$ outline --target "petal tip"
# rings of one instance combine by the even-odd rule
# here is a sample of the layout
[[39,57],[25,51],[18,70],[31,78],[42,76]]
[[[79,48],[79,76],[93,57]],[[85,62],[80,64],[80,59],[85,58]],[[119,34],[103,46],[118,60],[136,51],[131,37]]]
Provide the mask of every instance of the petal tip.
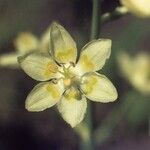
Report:
[[112,101],[110,102],[116,101],[118,97],[118,93],[116,89],[115,90],[115,91],[112,96]]
[[34,111],[34,108],[33,110],[32,105],[29,104],[28,100],[26,100],[25,103],[25,109],[30,112]]

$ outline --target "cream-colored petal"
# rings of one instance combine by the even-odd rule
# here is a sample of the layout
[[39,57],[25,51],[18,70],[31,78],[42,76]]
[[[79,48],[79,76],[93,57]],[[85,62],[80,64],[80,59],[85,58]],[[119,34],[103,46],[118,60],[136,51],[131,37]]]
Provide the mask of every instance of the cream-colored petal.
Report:
[[22,34],[21,32],[15,40],[14,43],[16,48],[20,53],[25,54],[34,50],[37,50],[38,49],[38,45],[39,41],[38,40],[32,33],[28,32],[22,32]]
[[48,53],[49,52],[51,52],[50,39],[50,25],[45,32],[43,34],[40,41],[40,51]]
[[132,72],[134,71],[133,62],[131,58],[128,54],[124,52],[121,52],[117,54],[117,58],[119,67],[124,76],[127,76],[125,77],[129,78],[134,74]]
[[148,53],[139,53],[135,56],[131,56],[128,54],[124,52],[122,52],[118,55],[117,59],[118,58],[119,69],[120,69],[122,74],[133,86],[134,87],[141,92],[145,94],[146,94],[150,93],[150,78],[149,80],[150,72],[150,57]]
[[82,82],[80,87],[83,92],[90,100],[104,103],[111,102],[116,100],[118,96],[116,89],[109,79],[107,78],[103,75],[96,73],[92,72],[94,73],[89,73],[83,76],[82,78]]
[[29,111],[42,111],[50,107],[51,107],[57,103],[61,98],[62,94],[64,91],[63,84],[60,82],[59,82],[56,84],[55,84],[52,82],[42,82],[44,83],[39,83],[38,85],[33,88],[33,89],[27,97],[25,104],[26,109]]
[[23,56],[19,57],[18,60],[22,69],[31,77],[36,80],[40,81],[44,81],[48,80],[52,78],[56,78],[58,74],[58,67],[57,65],[50,56],[50,55],[39,53],[33,53]]
[[120,2],[121,2],[123,6],[127,7],[128,10],[132,13],[138,17],[144,17],[142,18],[150,17],[150,0],[120,0]]
[[111,51],[111,40],[107,39],[97,39],[99,40],[94,40],[90,42],[82,48],[80,57],[78,62],[75,68],[76,71],[80,74],[84,74],[86,72],[96,71],[101,69],[105,63],[106,59],[108,59],[110,55]]
[[85,96],[80,94],[79,91],[77,89],[71,88],[72,89],[68,89],[65,93],[61,100],[58,104],[58,109],[62,116],[65,121],[73,127],[74,127],[82,121],[84,117],[86,110],[87,106],[87,102]]
[[69,33],[60,25],[56,23],[52,23],[50,31],[50,42],[51,42],[50,44],[52,49],[51,51],[55,58],[59,63],[63,63],[74,62],[76,61],[77,53],[76,43],[74,41]]

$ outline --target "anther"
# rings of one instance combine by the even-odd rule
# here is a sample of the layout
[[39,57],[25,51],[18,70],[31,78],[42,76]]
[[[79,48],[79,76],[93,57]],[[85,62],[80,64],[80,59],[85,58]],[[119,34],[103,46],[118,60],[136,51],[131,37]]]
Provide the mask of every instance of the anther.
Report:
[[52,79],[52,83],[55,84],[59,83],[58,82],[58,80],[56,79]]
[[74,67],[75,67],[75,63],[74,62],[70,62],[70,65]]

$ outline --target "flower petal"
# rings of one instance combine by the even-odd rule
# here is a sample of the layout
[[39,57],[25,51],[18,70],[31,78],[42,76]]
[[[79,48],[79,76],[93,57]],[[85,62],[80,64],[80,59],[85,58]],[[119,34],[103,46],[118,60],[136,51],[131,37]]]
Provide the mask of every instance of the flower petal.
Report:
[[18,60],[22,69],[31,77],[36,80],[41,81],[45,81],[55,77],[56,78],[58,74],[57,71],[58,71],[58,67],[56,63],[54,62],[50,56],[50,55],[39,53],[33,53],[23,56],[19,57]]
[[101,102],[105,103],[114,101],[116,100],[118,95],[117,94],[116,88],[114,86],[108,78],[107,78],[103,75],[96,73],[92,72],[94,73],[89,73],[83,76],[82,79],[81,89],[86,96],[93,101]]
[[24,32],[20,33],[14,42],[16,48],[20,53],[25,54],[32,51],[37,49],[38,47],[38,42],[39,42],[38,40],[32,33],[28,32]]
[[[124,76],[127,76],[125,77],[130,78],[134,73],[131,72],[135,70],[133,68],[135,67],[132,67],[133,65],[132,61],[133,62],[132,60],[135,60],[131,58],[127,53],[122,51],[123,52],[119,52],[117,56],[118,64],[120,69]],[[137,60],[136,61],[137,63]]]
[[66,91],[64,96],[63,96],[61,100],[58,104],[58,109],[62,116],[64,120],[68,123],[73,127],[74,127],[82,121],[84,117],[84,115],[86,111],[87,106],[87,102],[85,96],[80,94],[79,91],[77,89],[71,88]]
[[111,40],[107,39],[97,39],[99,40],[94,40],[91,42],[90,42],[82,48],[81,53],[79,60],[79,61],[76,66],[75,68],[79,73],[84,74],[85,72],[89,72],[96,71],[101,69],[105,63],[106,59],[108,59],[110,55],[111,51]]
[[50,33],[50,42],[51,42],[50,44],[52,48],[52,53],[57,61],[60,63],[75,62],[76,60],[77,55],[77,51],[76,44],[69,33],[60,25],[56,23],[52,23]]
[[127,7],[128,10],[132,13],[138,17],[147,18],[145,17],[150,17],[150,1],[148,0],[120,0],[120,2],[121,2],[123,6]]
[[55,84],[51,82],[44,82],[42,83],[41,83],[34,87],[33,89],[28,96],[26,100],[25,106],[28,111],[42,111],[50,107],[51,107],[57,103],[60,99],[62,95],[62,94],[64,91],[62,82],[57,82],[59,83]]

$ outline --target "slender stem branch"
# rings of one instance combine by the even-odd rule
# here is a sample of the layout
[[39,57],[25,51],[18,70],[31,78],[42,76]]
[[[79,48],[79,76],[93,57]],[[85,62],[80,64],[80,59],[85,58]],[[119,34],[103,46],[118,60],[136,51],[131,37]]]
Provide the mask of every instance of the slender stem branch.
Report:
[[[85,122],[81,123],[80,127],[80,131],[79,129],[78,131],[81,137],[81,143],[80,148],[84,150],[93,150],[94,148],[93,137],[92,133],[93,135],[93,123],[92,112],[93,112],[92,108],[92,104],[88,103],[87,114],[85,120]],[[101,12],[101,0],[93,0],[93,5],[92,16],[91,33],[91,40],[96,39],[99,37],[100,28]]]
[[91,33],[91,39],[97,39],[99,36],[100,29],[101,15],[101,0],[93,0],[93,7],[92,18]]
[[19,67],[17,60],[18,54],[16,53],[7,53],[9,54],[4,54],[0,55],[0,67],[6,67],[14,69],[20,68]]
[[[102,0],[93,0],[92,20],[91,29],[91,40],[99,38],[100,32],[101,24],[107,22],[116,18],[126,13],[125,12],[125,11],[117,9],[116,10],[114,13],[108,13],[104,15],[101,18],[101,4]],[[93,133],[93,120],[92,116],[93,112],[93,108],[92,104],[88,103],[88,105],[87,114],[84,122],[83,122],[75,129],[76,131],[80,136],[81,140],[80,145],[80,149],[83,150],[94,150]]]
[[126,14],[128,13],[128,12],[127,8],[123,7],[117,7],[113,12],[109,12],[102,15],[101,20],[101,24],[105,24],[106,23],[120,18]]
[[85,120],[81,123],[75,128],[76,132],[79,134],[81,139],[80,144],[80,149],[83,150],[94,150],[93,140],[92,133],[92,119],[91,106],[92,105],[88,104],[87,112]]

